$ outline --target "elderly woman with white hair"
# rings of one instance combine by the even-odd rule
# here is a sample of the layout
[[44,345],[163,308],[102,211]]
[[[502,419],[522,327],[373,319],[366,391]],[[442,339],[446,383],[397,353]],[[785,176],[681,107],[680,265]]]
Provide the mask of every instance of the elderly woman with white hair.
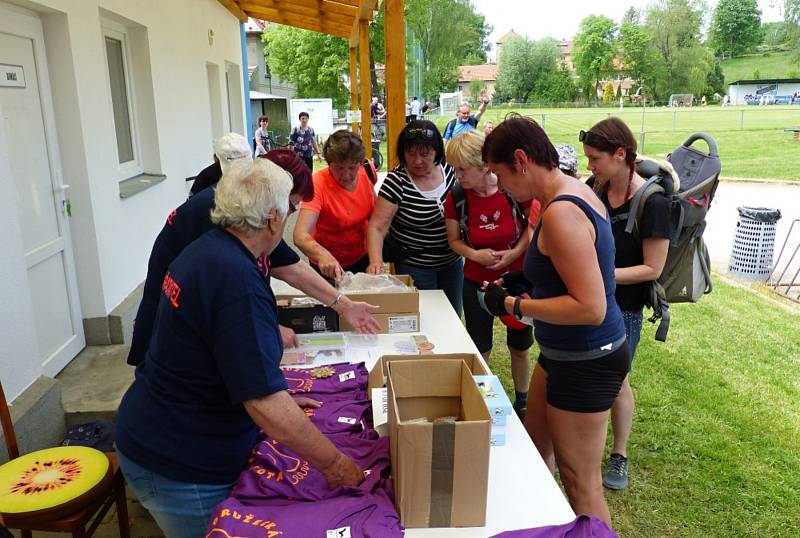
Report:
[[267,159],[234,163],[216,188],[212,221],[218,226],[192,243],[172,262],[162,284],[162,294],[147,359],[137,367],[135,380],[120,403],[116,440],[119,462],[128,484],[168,537],[195,537],[204,535],[212,508],[227,497],[236,478],[246,465],[259,427],[322,472],[331,488],[361,483],[363,472],[318,431],[288,393],[286,381],[279,367],[283,346],[279,335],[276,302],[257,265],[258,258],[268,254],[281,240],[288,212],[292,180],[288,173]]

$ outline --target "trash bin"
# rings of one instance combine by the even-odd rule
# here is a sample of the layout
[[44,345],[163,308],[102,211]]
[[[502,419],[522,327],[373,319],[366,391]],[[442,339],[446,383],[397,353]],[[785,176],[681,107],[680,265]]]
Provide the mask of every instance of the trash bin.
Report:
[[781,217],[781,210],[761,207],[738,207],[739,216],[728,271],[732,274],[746,280],[755,281],[766,281],[772,269],[773,256],[774,252],[776,223]]

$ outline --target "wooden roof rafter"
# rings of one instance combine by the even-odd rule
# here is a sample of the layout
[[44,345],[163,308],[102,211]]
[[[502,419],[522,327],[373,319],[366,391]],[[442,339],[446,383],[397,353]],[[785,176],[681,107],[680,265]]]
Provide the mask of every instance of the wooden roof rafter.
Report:
[[350,47],[358,46],[359,21],[364,20],[372,21],[380,0],[218,0],[224,7],[241,21],[246,22],[248,17],[266,20],[271,22],[348,38]]

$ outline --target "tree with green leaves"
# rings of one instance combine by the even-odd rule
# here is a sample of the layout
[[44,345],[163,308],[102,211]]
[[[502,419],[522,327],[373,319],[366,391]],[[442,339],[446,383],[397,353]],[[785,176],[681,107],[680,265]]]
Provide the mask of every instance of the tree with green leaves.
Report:
[[615,44],[616,25],[610,18],[603,16],[590,15],[581,21],[579,30],[573,41],[573,57],[576,71],[580,79],[582,87],[588,98],[596,101],[597,95],[597,87],[599,80],[613,73],[613,61],[616,53]]
[[618,41],[619,57],[625,69],[635,81],[640,82],[647,79],[652,81],[655,61],[652,44],[652,36],[647,28],[634,23],[624,22],[620,27]]
[[577,96],[577,90],[571,71],[563,65],[556,70],[547,74],[544,78],[538,80],[531,94],[530,93],[528,98],[538,102],[553,103],[562,103],[573,102]]
[[345,77],[349,70],[348,44],[345,39],[324,34],[281,25],[267,27],[262,35],[267,62],[275,76],[293,83],[296,87],[297,96],[301,98],[316,98],[325,97],[332,98],[334,108],[346,108],[349,101],[349,92],[344,83]]
[[489,46],[487,40],[491,28],[486,25],[484,16],[477,13],[469,0],[406,0],[405,5],[406,24],[414,39],[420,45],[423,55],[423,81],[425,94],[430,96],[445,91],[453,91],[458,87],[458,66],[470,63],[484,63]]
[[703,5],[699,0],[657,0],[647,11],[646,26],[652,37],[653,52],[657,60],[654,67],[653,82],[648,84],[654,91],[656,98],[663,99],[673,93],[692,93],[699,96],[705,90],[707,76],[715,61],[713,53],[701,40],[702,35]]
[[502,99],[511,99],[520,100],[528,98],[548,100],[543,85],[551,84],[555,81],[547,79],[558,70],[558,60],[560,56],[558,42],[551,38],[533,41],[521,36],[514,36],[503,45],[503,52],[500,58],[496,88],[497,96]]
[[714,12],[712,25],[710,31],[711,41],[717,53],[722,56],[737,56],[749,51],[761,42],[762,37],[761,30],[761,13],[756,0],[720,0]]

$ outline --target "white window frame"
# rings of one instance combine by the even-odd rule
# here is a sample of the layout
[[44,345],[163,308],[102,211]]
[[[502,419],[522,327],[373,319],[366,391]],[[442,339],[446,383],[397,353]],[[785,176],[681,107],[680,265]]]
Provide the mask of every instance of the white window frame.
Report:
[[[117,180],[122,181],[143,173],[144,169],[142,161],[137,124],[137,117],[136,102],[132,77],[132,64],[130,43],[127,28],[113,21],[104,20],[102,24],[102,49],[105,62],[104,69],[108,92],[108,107],[111,123],[115,127],[111,130],[114,142],[115,162],[118,174]],[[125,80],[129,118],[129,127],[131,138],[133,154],[133,160],[120,164],[116,134],[116,127],[114,123],[113,101],[106,44],[106,37],[120,41],[122,45],[123,69]]]

